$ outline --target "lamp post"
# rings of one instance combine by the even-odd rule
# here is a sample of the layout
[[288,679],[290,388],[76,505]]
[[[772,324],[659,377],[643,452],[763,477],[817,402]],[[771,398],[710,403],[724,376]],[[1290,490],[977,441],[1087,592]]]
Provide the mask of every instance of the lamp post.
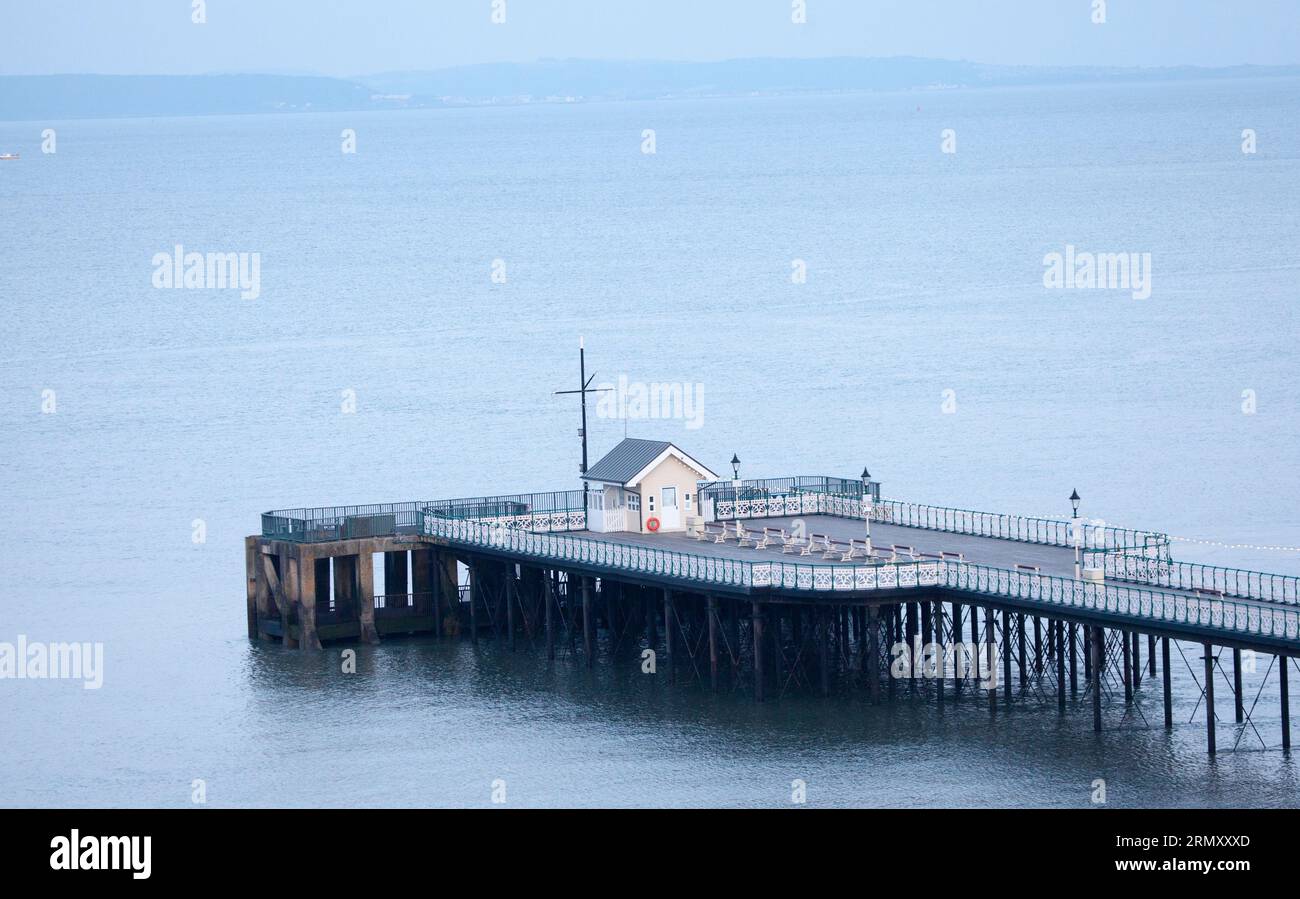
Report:
[[1081,577],[1081,568],[1080,551],[1082,534],[1080,530],[1078,512],[1080,497],[1075,489],[1069,497],[1073,511],[1072,522],[1074,549],[1074,575],[1076,580]]
[[871,525],[873,506],[873,498],[870,488],[870,477],[868,469],[864,466],[861,477],[863,484],[863,507],[866,531],[865,539],[868,558],[869,560],[872,552]]
[[741,487],[741,482],[739,478],[738,469],[740,462],[737,454],[733,453],[733,457],[730,463],[733,468],[733,505],[736,519],[739,519],[739,495]]

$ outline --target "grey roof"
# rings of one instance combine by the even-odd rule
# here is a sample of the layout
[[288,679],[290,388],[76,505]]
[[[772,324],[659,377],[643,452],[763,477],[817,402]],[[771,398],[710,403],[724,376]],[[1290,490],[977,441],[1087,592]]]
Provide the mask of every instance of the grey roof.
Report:
[[606,455],[588,469],[583,476],[584,479],[624,485],[673,444],[669,442],[634,438],[625,438]]

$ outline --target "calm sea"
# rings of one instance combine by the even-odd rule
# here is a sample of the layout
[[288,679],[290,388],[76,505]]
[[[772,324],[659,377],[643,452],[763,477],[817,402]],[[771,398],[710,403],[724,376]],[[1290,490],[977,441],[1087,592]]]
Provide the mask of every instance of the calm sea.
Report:
[[[0,640],[103,642],[103,688],[62,681],[0,680],[0,804],[186,806],[201,779],[210,805],[488,805],[492,780],[505,779],[509,805],[785,805],[799,777],[812,805],[1087,805],[1099,777],[1112,805],[1293,805],[1297,768],[1278,751],[1276,677],[1264,684],[1253,727],[1235,728],[1225,688],[1220,698],[1220,757],[1207,761],[1196,689],[1180,666],[1173,734],[1163,731],[1158,692],[1145,690],[1131,713],[1112,706],[1100,741],[1083,706],[1060,720],[1050,696],[990,720],[985,704],[907,700],[872,709],[861,695],[766,702],[659,683],[627,665],[546,664],[540,655],[414,639],[358,648],[358,673],[340,675],[338,650],[306,655],[245,640],[243,542],[269,508],[573,488],[578,470],[577,406],[551,391],[575,386],[579,334],[598,381],[692,384],[703,400],[698,419],[591,421],[594,455],[626,434],[671,439],[719,470],[737,452],[745,476],[873,472],[893,498],[1029,514],[1062,514],[1077,487],[1087,517],[1228,544],[1300,546],[1296,288],[1300,267],[1300,82],[1234,82],[542,106],[391,113],[0,123],[1,167],[0,529],[4,530]],[[260,294],[152,288],[153,257],[180,244],[190,251],[260,253]],[[1151,254],[1151,297],[1124,290],[1045,289],[1043,257],[1071,245],[1081,252]],[[1177,542],[1181,557],[1299,573],[1300,553]],[[57,153],[40,152],[41,129],[57,131]],[[357,153],[341,153],[344,129],[356,131]],[[954,130],[957,153],[940,152],[943,130]],[[1242,153],[1243,130],[1255,131],[1258,152]],[[1264,658],[1246,696],[1265,683]]]

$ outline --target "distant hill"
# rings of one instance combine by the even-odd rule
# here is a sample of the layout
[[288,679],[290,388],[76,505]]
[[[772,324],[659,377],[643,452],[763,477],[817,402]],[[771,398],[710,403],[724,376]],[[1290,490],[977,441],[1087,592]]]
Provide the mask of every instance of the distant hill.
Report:
[[842,57],[813,59],[741,59],[713,62],[546,60],[520,64],[483,64],[428,71],[380,73],[347,79],[288,75],[122,76],[88,75],[0,76],[0,120],[138,116],[170,116],[296,111],[321,111],[625,99],[647,99],[837,91],[866,91],[1255,77],[1300,77],[1300,66],[1209,68],[1187,67],[1165,68],[1018,67],[911,57],[873,58]]
[[353,110],[373,107],[372,89],[348,80],[310,76],[249,75],[153,76],[51,75],[47,76],[0,76],[0,119],[9,120],[149,116],[175,116],[299,111]]

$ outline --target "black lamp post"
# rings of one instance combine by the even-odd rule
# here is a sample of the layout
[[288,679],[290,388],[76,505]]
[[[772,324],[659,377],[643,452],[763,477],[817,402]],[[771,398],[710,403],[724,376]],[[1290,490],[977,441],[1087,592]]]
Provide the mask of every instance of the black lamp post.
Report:
[[873,498],[870,488],[870,473],[865,465],[861,477],[863,484],[863,497],[862,501],[866,532],[865,536],[868,559],[869,560],[872,552],[871,533],[871,525]]
[[733,479],[739,481],[738,468],[740,461],[737,455],[733,453],[733,457],[730,463],[733,467]]
[[1076,490],[1073,490],[1069,499],[1072,505],[1072,525],[1074,532],[1073,537],[1075,551],[1074,572],[1076,580],[1081,577],[1080,547],[1082,534],[1079,529],[1078,514],[1080,499],[1081,499]]

